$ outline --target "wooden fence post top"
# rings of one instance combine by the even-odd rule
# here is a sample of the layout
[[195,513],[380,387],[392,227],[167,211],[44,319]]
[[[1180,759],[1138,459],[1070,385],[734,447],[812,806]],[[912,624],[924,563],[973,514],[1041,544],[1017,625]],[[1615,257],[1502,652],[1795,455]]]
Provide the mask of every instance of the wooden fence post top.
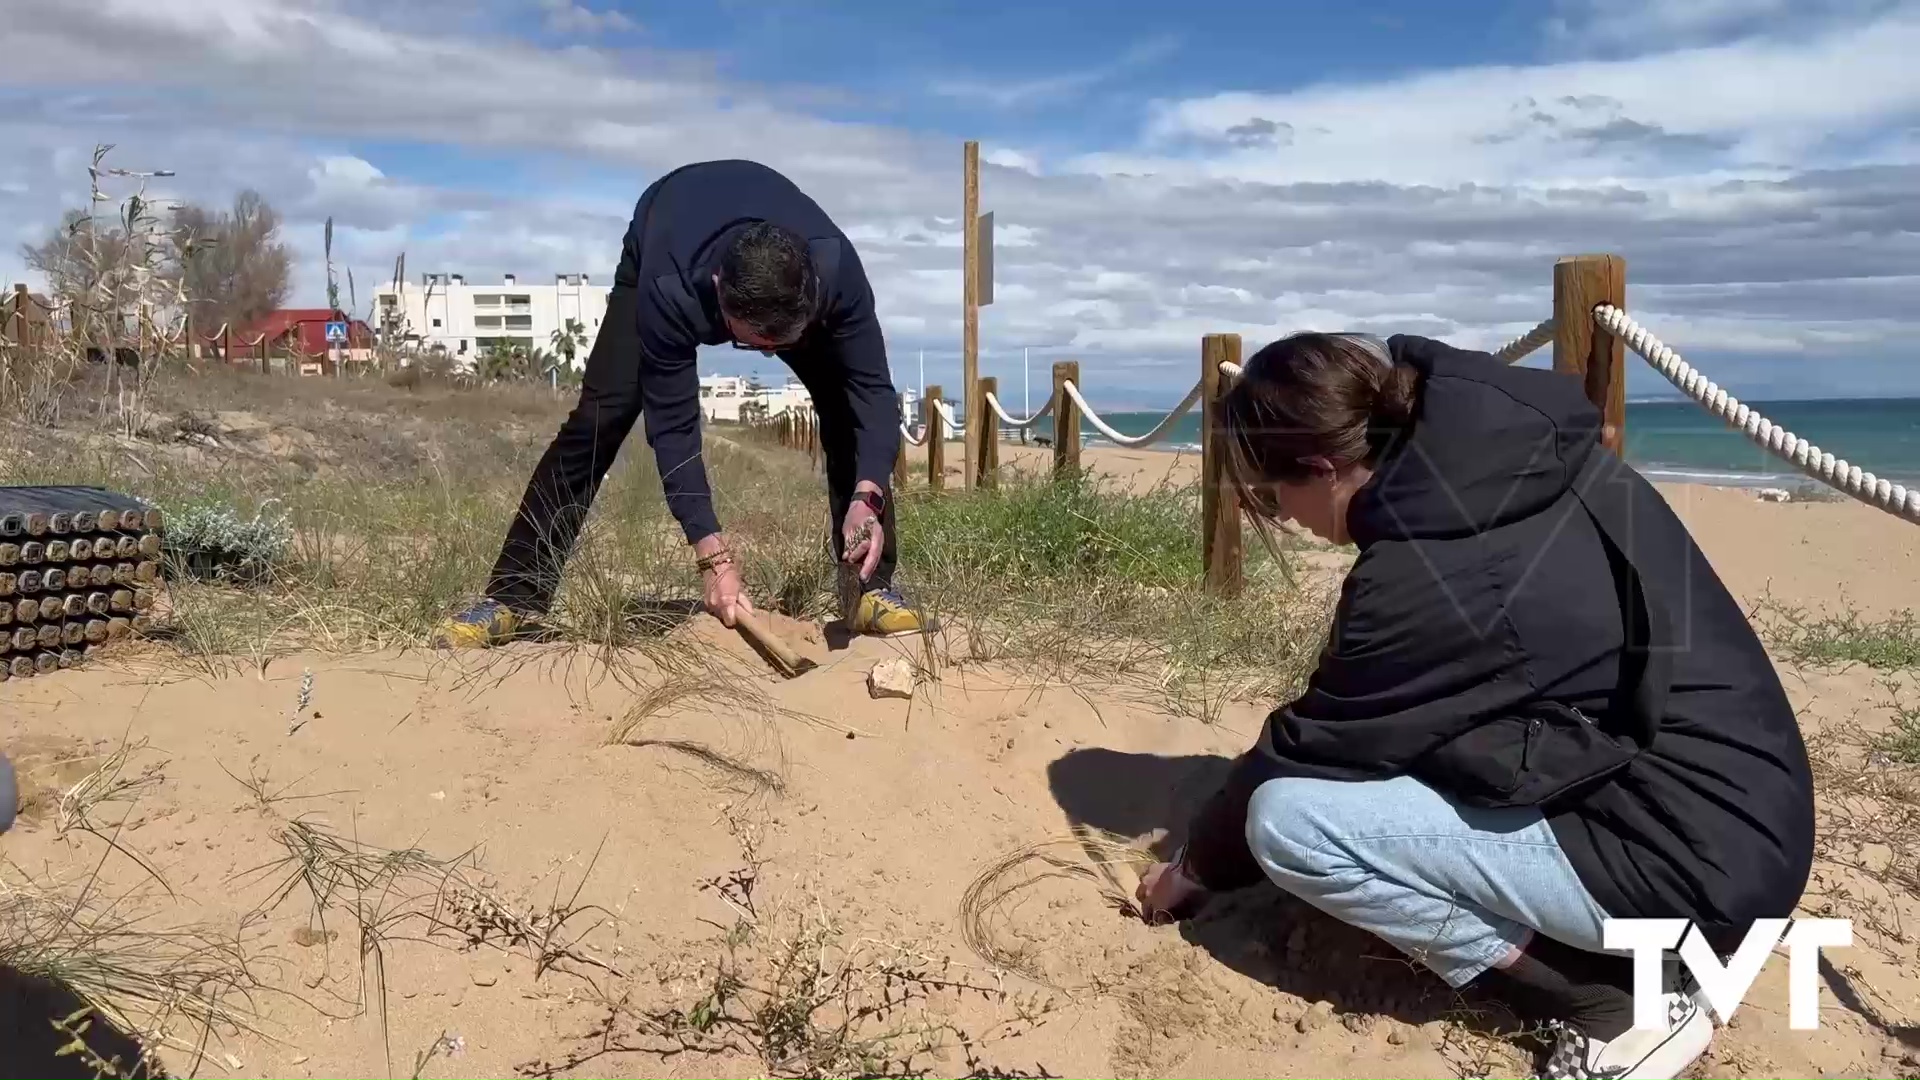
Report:
[[1220,404],[1231,379],[1220,369],[1221,362],[1241,363],[1241,340],[1239,334],[1207,334],[1202,337],[1201,364],[1202,542],[1204,585],[1208,592],[1222,597],[1236,594],[1244,587],[1244,549],[1239,502],[1227,476],[1227,459],[1220,432]]
[[1552,364],[1555,371],[1581,380],[1587,397],[1602,414],[1604,445],[1618,455],[1624,451],[1625,425],[1625,344],[1598,326],[1593,319],[1593,308],[1604,303],[1624,310],[1626,283],[1624,258],[1610,253],[1566,256],[1555,261],[1553,277],[1553,301],[1554,335]]

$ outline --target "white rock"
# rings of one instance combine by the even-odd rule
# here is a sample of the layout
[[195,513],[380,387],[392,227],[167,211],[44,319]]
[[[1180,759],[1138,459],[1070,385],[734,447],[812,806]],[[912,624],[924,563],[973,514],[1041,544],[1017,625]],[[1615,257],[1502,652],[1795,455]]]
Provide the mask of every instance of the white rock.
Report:
[[1756,497],[1762,501],[1778,503],[1786,503],[1791,501],[1792,495],[1788,490],[1779,488],[1761,488],[1756,491]]
[[880,662],[868,674],[868,687],[870,695],[873,699],[890,698],[911,699],[915,688],[915,675],[911,664],[903,659],[897,658]]

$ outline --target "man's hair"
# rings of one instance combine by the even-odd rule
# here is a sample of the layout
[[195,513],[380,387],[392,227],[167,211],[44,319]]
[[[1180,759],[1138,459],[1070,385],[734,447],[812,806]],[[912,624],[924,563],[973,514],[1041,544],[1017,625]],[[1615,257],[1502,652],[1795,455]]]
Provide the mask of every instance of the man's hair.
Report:
[[815,300],[815,276],[806,241],[794,231],[768,222],[754,222],[740,231],[723,253],[719,270],[719,299],[724,312],[756,333],[779,342],[796,339],[811,319]]

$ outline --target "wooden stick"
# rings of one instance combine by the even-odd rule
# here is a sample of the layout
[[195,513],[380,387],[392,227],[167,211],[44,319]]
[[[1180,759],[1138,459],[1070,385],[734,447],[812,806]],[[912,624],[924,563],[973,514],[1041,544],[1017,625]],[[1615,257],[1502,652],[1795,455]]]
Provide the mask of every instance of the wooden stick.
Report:
[[795,677],[818,666],[811,660],[798,655],[760,623],[756,616],[741,611],[736,618],[736,626],[747,638],[769,656],[787,677]]

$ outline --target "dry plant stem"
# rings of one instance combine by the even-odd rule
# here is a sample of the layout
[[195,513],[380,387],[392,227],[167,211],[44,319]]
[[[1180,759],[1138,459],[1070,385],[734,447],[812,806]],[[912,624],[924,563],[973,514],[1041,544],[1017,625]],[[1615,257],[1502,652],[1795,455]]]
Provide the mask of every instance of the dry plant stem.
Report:
[[68,988],[100,1016],[134,1037],[150,1052],[167,1046],[198,1055],[208,1039],[220,1034],[257,1033],[253,994],[263,989],[238,941],[197,926],[158,927],[148,918],[131,912],[141,903],[137,893],[102,898],[97,865],[76,888],[34,883],[9,864],[0,876],[0,966]]
[[307,894],[312,920],[326,942],[329,916],[349,918],[357,932],[362,1008],[373,1007],[380,1026],[391,1072],[386,955],[391,944],[398,941],[433,943],[451,938],[466,948],[482,947],[521,952],[534,961],[536,978],[549,970],[563,970],[593,985],[580,968],[593,968],[619,976],[619,972],[579,943],[594,927],[578,928],[573,925],[581,916],[606,913],[598,907],[577,905],[592,863],[566,902],[556,897],[547,908],[519,911],[499,899],[494,890],[480,879],[470,851],[446,860],[416,848],[384,849],[344,837],[319,820],[301,817],[285,823],[274,833],[287,855],[235,876],[238,880],[261,875],[277,882],[255,915],[270,913],[298,890]]
[[[1052,878],[1082,879],[1094,883],[1104,904],[1121,914],[1140,917],[1130,888],[1120,881],[1113,868],[1124,867],[1134,870],[1136,877],[1155,861],[1150,853],[1135,845],[1080,827],[1072,835],[1039,841],[1009,852],[992,862],[978,874],[963,895],[960,906],[961,935],[975,955],[996,969],[1011,971],[1046,985],[1053,985],[1024,950],[1004,947],[996,938],[994,924],[1009,917],[1022,892]],[[1062,854],[1069,849],[1075,849],[1085,861]]]

